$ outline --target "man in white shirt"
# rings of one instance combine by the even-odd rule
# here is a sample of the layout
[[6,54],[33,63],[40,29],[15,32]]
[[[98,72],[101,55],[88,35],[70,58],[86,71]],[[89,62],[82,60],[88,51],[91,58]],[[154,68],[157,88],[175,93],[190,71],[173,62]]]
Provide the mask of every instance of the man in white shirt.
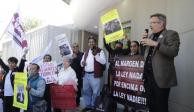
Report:
[[92,37],[91,37],[89,38],[88,39],[88,44],[89,48],[84,54],[81,61],[81,66],[84,67],[83,87],[83,96],[86,107],[81,111],[84,112],[85,112],[89,110],[93,110],[94,108],[94,103],[97,96],[99,96],[100,92],[101,76],[102,78],[103,72],[103,65],[105,65],[106,61],[105,56],[103,50],[102,50],[96,46],[96,39]]

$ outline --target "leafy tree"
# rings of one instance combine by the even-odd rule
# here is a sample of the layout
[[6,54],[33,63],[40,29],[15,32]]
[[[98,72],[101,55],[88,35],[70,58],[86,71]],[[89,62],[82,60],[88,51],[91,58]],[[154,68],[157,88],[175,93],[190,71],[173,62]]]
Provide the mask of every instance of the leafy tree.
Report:
[[38,19],[34,18],[24,18],[23,22],[22,20],[22,25],[26,33],[26,31],[29,31],[37,27],[42,25],[42,21]]

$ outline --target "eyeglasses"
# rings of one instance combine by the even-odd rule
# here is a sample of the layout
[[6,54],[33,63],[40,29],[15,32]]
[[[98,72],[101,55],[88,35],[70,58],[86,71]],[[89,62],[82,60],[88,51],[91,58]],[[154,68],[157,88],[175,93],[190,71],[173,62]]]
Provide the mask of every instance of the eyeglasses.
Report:
[[153,22],[155,21],[149,23],[152,24],[161,23],[159,21],[157,22]]

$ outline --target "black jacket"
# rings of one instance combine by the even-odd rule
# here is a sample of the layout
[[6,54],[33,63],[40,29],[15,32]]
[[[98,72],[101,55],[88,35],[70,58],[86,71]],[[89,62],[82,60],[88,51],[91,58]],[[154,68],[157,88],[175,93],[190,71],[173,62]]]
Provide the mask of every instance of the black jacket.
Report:
[[[21,61],[19,65],[19,67],[17,67],[13,70],[11,74],[10,79],[12,85],[12,89],[14,86],[14,74],[12,73],[17,72],[23,72],[25,66],[25,62],[26,60],[25,59],[21,59]],[[6,72],[4,76],[3,81],[2,89],[4,90],[5,79],[7,75],[7,74],[9,71],[10,70],[8,66],[4,63],[2,59],[0,57],[0,64],[5,71]]]
[[76,73],[78,80],[82,78],[82,71],[83,69],[80,64],[83,54],[82,52],[78,52],[77,57],[73,59],[71,65],[69,65],[73,68]]
[[[109,61],[110,63],[115,56],[121,56],[128,55],[130,52],[130,47],[127,49],[112,49],[110,45],[105,43],[105,42],[104,38],[103,40],[105,47],[109,54]],[[129,44],[128,46],[130,46]]]

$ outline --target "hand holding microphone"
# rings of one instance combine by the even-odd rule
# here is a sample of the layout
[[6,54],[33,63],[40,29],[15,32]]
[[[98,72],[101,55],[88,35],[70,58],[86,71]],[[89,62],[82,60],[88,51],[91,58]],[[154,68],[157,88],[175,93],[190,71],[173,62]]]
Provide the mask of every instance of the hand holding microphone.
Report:
[[149,29],[145,29],[143,35],[142,34],[142,39],[147,38],[148,38]]
[[148,36],[149,29],[145,29],[142,35],[141,42],[140,42],[142,46],[145,46],[145,39],[149,37]]
[[143,46],[153,46],[153,47],[158,45],[158,42],[154,41],[153,40],[148,38],[148,34],[149,30],[147,29],[145,29],[145,31],[142,36],[141,43]]

